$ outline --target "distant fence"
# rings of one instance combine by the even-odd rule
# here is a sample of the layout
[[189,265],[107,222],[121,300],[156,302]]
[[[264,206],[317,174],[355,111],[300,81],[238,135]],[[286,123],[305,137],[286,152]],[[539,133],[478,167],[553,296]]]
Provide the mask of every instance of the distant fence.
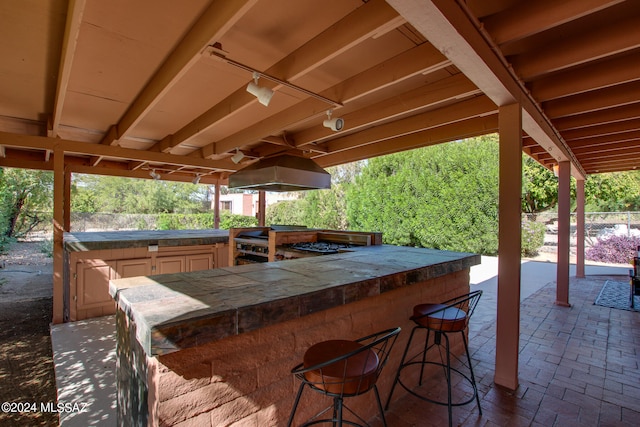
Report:
[[[130,230],[156,230],[159,216],[151,214],[123,214],[71,213],[71,225],[72,231],[107,231]],[[585,214],[585,243],[590,247],[597,239],[613,235],[640,235],[640,212],[590,212]],[[525,214],[524,218],[530,221],[544,223],[546,227],[545,244],[553,245],[557,231],[557,224],[558,218],[557,213],[550,212],[535,214]],[[52,220],[46,220],[34,232],[34,234],[50,234],[52,230]],[[571,214],[570,223],[572,239],[572,243],[575,244],[576,227],[576,214]],[[52,214],[41,214],[45,218],[50,218]]]
[[[612,235],[635,236],[640,235],[640,212],[628,212],[593,212],[585,213],[585,243],[589,246],[593,244],[599,239],[605,238]],[[553,212],[547,212],[538,214],[525,214],[524,216],[527,220],[544,223],[547,230],[547,236],[557,235],[558,214]],[[572,213],[570,217],[570,227],[573,242],[576,235],[576,214]],[[554,240],[547,237],[545,243],[549,240]]]

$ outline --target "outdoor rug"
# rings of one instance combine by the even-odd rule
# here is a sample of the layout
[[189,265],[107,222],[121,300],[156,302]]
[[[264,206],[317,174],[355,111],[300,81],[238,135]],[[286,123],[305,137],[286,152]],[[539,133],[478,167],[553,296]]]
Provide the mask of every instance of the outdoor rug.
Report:
[[631,308],[630,299],[630,283],[617,281],[607,280],[603,286],[594,304],[596,305],[618,309],[632,311],[640,311],[640,296],[634,296],[634,308]]

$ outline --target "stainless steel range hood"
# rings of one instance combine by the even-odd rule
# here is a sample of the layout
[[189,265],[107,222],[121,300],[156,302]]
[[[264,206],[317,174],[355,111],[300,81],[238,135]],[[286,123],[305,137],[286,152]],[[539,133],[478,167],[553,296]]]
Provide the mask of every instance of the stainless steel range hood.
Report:
[[275,192],[283,192],[319,189],[328,189],[332,186],[330,174],[320,167],[311,159],[290,155],[280,155],[262,159],[234,173],[229,176],[229,188],[260,190]]

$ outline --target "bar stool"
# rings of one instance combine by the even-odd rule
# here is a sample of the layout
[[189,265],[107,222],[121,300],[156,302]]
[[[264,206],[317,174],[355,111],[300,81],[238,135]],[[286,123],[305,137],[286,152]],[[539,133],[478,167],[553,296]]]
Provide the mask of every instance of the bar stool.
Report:
[[[480,415],[482,415],[481,407],[467,343],[466,330],[470,319],[482,295],[482,291],[475,291],[452,299],[439,304],[422,304],[414,306],[412,319],[416,325],[411,333],[386,404],[387,410],[397,383],[413,395],[423,400],[436,404],[448,406],[449,426],[452,426],[452,407],[466,405],[476,399]],[[425,365],[434,365],[442,367],[442,371],[447,383],[447,401],[442,401],[429,398],[406,384],[401,377],[401,371],[413,365],[420,365],[420,374],[417,385],[422,385]],[[451,357],[449,335],[453,333],[461,333],[470,376],[451,366]],[[472,387],[473,391],[471,397],[466,400],[453,402],[451,392],[452,374],[458,375]],[[427,333],[423,350],[417,354],[407,359],[407,355],[416,330],[426,329]],[[440,361],[427,361],[427,353],[434,347],[439,349]],[[430,331],[434,331],[434,342],[429,346]],[[464,364],[456,355],[452,355],[459,361]]]
[[302,363],[293,368],[292,372],[301,382],[287,426],[291,426],[303,391],[306,385],[312,390],[333,398],[333,404],[315,417],[321,416],[329,410],[333,409],[331,418],[311,420],[302,425],[307,426],[323,423],[331,423],[335,426],[340,426],[344,424],[363,427],[356,422],[343,419],[343,409],[354,415],[359,421],[367,425],[366,421],[356,414],[344,404],[344,398],[357,396],[374,389],[383,425],[387,426],[379,394],[376,383],[385,364],[401,329],[397,327],[379,332],[353,341],[345,340],[331,340],[318,343],[312,346],[305,352]]

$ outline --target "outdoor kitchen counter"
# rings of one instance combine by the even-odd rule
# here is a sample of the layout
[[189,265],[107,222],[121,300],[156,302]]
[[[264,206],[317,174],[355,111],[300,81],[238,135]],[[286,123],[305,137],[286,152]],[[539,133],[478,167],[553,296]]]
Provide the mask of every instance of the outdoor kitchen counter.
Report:
[[90,232],[68,232],[64,234],[64,242],[65,250],[72,252],[80,251],[109,250],[127,248],[146,247],[150,245],[167,246],[178,246],[207,245],[219,243],[228,243],[229,230],[209,229],[203,230],[182,230],[134,231]]
[[148,356],[164,355],[237,335],[372,297],[394,290],[467,270],[472,266],[480,263],[480,255],[419,248],[383,245],[353,248],[351,252],[276,262],[237,266],[196,272],[159,275],[151,277],[144,276],[110,281],[110,294],[116,300],[118,307],[135,327],[137,341]]

